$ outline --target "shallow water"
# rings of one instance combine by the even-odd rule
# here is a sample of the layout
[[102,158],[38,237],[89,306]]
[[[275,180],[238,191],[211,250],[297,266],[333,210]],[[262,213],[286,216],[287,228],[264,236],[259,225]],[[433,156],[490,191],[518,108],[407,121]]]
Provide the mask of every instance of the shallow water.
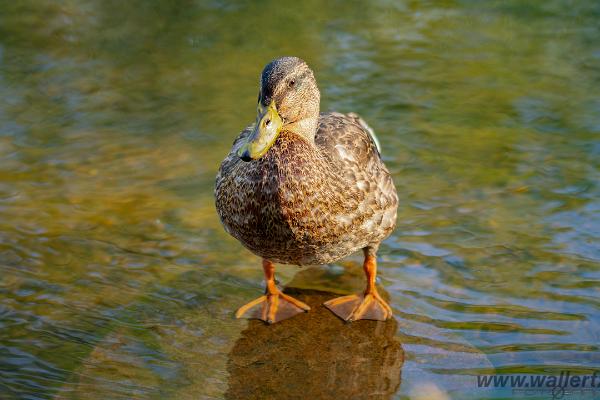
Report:
[[[530,374],[590,373],[600,366],[600,3],[551,0],[546,2],[371,2],[354,7],[346,3],[303,2],[292,8],[273,1],[254,3],[159,1],[54,2],[28,1],[0,2],[0,399],[126,399],[301,398],[307,395],[339,393],[356,398],[505,398],[517,395],[508,389],[478,389],[476,375],[496,373]],[[262,291],[260,261],[224,232],[214,210],[212,189],[217,168],[238,132],[254,119],[258,74],[269,59],[287,54],[301,56],[313,67],[321,90],[322,109],[360,113],[377,132],[400,195],[398,229],[380,247],[380,283],[395,312],[395,322],[346,325],[320,310],[271,327],[232,318],[234,310]],[[363,287],[359,253],[334,265],[316,268],[277,267],[281,283],[311,302]]]

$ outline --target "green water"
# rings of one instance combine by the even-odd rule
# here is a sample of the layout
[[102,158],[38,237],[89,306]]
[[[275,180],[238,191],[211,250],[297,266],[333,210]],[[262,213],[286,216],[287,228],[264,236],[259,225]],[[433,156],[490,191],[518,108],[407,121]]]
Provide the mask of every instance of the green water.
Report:
[[[28,1],[0,2],[0,399],[190,399],[303,397],[317,393],[342,393],[352,385],[352,398],[512,398],[510,389],[477,389],[477,373],[557,374],[565,370],[585,374],[600,368],[600,5],[593,1],[477,1],[328,3],[192,1]],[[322,109],[361,113],[377,133],[400,196],[397,230],[380,246],[380,283],[394,310],[395,322],[346,325],[319,310],[270,328],[232,317],[236,308],[259,295],[262,289],[260,261],[224,232],[214,210],[212,190],[217,169],[237,133],[254,119],[258,77],[265,63],[282,54],[303,57],[314,70],[322,95]],[[363,285],[360,253],[336,264],[318,268],[277,267],[282,286],[295,287],[306,301],[360,289]]]

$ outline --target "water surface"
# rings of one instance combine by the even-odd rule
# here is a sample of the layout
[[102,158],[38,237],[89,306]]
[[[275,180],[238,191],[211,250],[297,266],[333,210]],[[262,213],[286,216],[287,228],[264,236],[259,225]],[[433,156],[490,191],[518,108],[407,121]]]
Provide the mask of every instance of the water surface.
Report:
[[[277,386],[288,382],[286,399],[316,392],[314,385],[359,382],[352,393],[390,398],[507,398],[511,391],[476,388],[477,373],[557,374],[564,370],[585,374],[600,368],[600,10],[598,2],[552,0],[525,5],[518,1],[369,2],[357,7],[345,2],[292,2],[161,1],[97,2],[74,0],[61,3],[30,0],[0,3],[0,399],[210,399],[277,395]],[[269,330],[255,322],[234,320],[233,311],[262,292],[260,261],[224,232],[214,210],[212,189],[217,168],[238,132],[254,119],[258,77],[264,64],[281,54],[301,56],[313,67],[320,87],[323,109],[360,113],[377,132],[400,196],[398,228],[380,247],[380,283],[395,311],[395,321],[347,326],[321,313]],[[280,282],[312,301],[358,290],[363,286],[359,254],[332,265],[316,269],[278,268]],[[267,370],[260,345],[281,365],[291,365],[288,374],[257,387],[256,374]],[[301,353],[313,361],[319,348],[333,367],[313,365],[322,381],[293,373]],[[359,372],[368,365],[384,366],[381,372]],[[304,322],[320,331],[297,329]],[[276,351],[291,344],[294,351]]]

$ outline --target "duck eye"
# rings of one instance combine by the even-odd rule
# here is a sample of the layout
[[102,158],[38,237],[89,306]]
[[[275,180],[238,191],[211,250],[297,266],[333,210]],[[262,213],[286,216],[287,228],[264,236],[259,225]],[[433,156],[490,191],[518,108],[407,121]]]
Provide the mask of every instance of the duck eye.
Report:
[[288,83],[288,87],[291,88],[295,86],[296,82],[294,79],[290,80]]

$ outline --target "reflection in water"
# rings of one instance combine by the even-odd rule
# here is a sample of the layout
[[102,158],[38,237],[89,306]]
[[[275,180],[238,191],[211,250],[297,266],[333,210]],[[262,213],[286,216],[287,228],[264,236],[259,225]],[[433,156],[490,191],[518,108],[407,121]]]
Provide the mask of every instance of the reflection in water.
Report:
[[[401,370],[404,360],[404,352],[400,342],[394,337],[398,325],[394,319],[385,322],[359,321],[349,324],[343,322],[323,306],[323,302],[339,295],[333,293],[288,287],[285,292],[310,305],[311,311],[270,326],[252,319],[230,352],[227,369],[230,375],[226,399],[264,399],[268,398],[295,399],[389,399],[398,390],[401,380]],[[299,273],[303,276],[319,269],[314,268]]]

